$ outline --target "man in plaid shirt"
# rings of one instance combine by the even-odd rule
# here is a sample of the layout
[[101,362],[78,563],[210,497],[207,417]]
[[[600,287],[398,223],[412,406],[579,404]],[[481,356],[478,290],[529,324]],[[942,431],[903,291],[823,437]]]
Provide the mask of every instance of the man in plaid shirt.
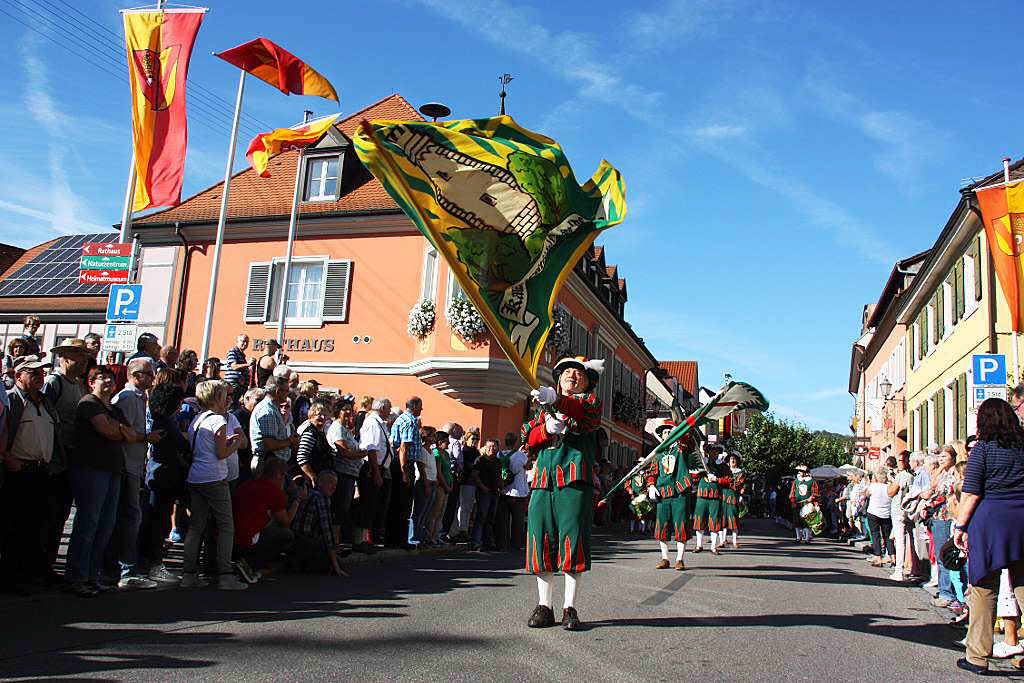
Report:
[[295,546],[301,569],[308,571],[326,571],[341,576],[349,576],[340,566],[336,552],[338,544],[333,527],[333,515],[330,500],[337,486],[337,476],[333,470],[324,470],[317,474],[317,486],[300,505],[290,527],[295,534]]
[[402,487],[395,491],[396,495],[392,502],[401,512],[401,519],[408,519],[408,533],[405,545],[415,545],[419,543],[418,532],[413,516],[413,491],[411,487],[416,482],[416,469],[420,468],[420,475],[425,477],[425,466],[423,462],[423,454],[419,416],[422,411],[422,400],[414,395],[406,401],[406,410],[400,415],[392,426],[390,437],[392,448],[398,455],[402,473]]

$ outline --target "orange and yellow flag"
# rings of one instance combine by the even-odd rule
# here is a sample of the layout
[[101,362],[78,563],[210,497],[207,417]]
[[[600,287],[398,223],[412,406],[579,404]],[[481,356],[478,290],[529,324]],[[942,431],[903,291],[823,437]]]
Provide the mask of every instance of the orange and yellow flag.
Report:
[[254,137],[249,145],[246,156],[254,170],[262,177],[266,178],[271,176],[267,168],[270,157],[282,152],[305,147],[316,142],[326,133],[339,117],[340,113],[288,128],[279,128],[271,132],[261,133]]
[[1021,287],[1024,282],[1024,181],[988,188],[976,192],[982,213],[988,246],[999,282],[1007,301],[1011,314],[1012,331],[1019,332],[1022,313]]
[[287,94],[317,95],[338,102],[338,95],[332,84],[318,72],[302,60],[268,39],[261,37],[222,52],[214,54],[219,57]]
[[132,98],[132,117],[136,178],[132,212],[162,206],[174,206],[180,203],[187,139],[187,123],[185,101],[186,80],[192,48],[205,10],[123,11],[126,46]]

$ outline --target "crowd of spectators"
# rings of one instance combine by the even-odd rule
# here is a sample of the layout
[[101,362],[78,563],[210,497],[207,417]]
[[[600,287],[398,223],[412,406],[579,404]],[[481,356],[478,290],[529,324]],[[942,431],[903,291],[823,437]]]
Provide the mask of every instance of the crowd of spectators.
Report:
[[[98,336],[68,340],[44,353],[34,335],[39,321],[28,319],[24,336],[11,342],[2,365],[9,389],[0,393],[0,455],[3,461],[0,490],[0,579],[8,591],[27,595],[38,587],[61,585],[77,596],[174,584],[187,588],[214,583],[223,590],[243,590],[260,580],[268,568],[347,575],[340,560],[350,553],[376,553],[386,546],[411,550],[466,542],[471,550],[522,552],[533,460],[520,447],[520,434],[486,435],[456,423],[422,424],[422,400],[412,395],[395,408],[389,398],[323,392],[315,380],[302,381],[272,339],[261,357],[247,357],[249,338],[241,334],[223,357],[200,360],[195,351],[162,345],[151,332],[138,336],[137,351],[122,361],[112,355],[102,362]],[[599,499],[622,474],[602,460],[594,470],[594,497]],[[619,520],[628,513],[624,493],[597,512],[596,525]],[[64,574],[59,575],[58,549],[74,509]],[[167,559],[173,543],[181,544],[181,569]]]

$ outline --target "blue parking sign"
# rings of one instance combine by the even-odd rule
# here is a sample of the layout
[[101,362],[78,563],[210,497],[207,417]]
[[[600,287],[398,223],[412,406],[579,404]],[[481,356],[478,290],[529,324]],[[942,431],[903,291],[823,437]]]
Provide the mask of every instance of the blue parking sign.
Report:
[[127,285],[114,285],[110,287],[106,317],[107,321],[137,321],[139,317],[142,289],[142,284],[129,284]]
[[1005,386],[1007,382],[1006,359],[1004,354],[979,354],[973,356],[973,385],[988,385]]

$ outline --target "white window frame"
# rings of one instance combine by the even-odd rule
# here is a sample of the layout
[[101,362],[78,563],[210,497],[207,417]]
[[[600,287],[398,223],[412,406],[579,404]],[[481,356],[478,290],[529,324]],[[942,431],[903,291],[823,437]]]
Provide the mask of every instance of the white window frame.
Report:
[[930,448],[934,447],[938,444],[935,440],[935,428],[934,430],[936,416],[935,412],[935,402],[933,398],[929,398],[927,401],[928,427],[928,433],[926,436],[926,442]]
[[[304,157],[303,166],[302,189],[304,202],[314,202],[337,201],[339,196],[341,180],[342,158],[340,154],[329,154],[309,155]],[[310,169],[315,161],[335,159],[336,163],[336,181],[335,192],[330,195],[306,195],[310,178]],[[322,192],[327,178],[321,173],[320,182],[320,191]],[[328,165],[324,164],[324,169],[328,168]]]
[[911,331],[910,348],[911,353],[910,357],[912,369],[916,368],[919,362],[918,356],[919,342],[919,333],[920,335],[919,325],[915,322],[910,327]]
[[956,393],[950,383],[943,387],[944,408],[943,433],[943,443],[949,443],[953,441],[955,436],[957,425],[953,424],[954,418],[954,402],[956,399]]
[[925,321],[927,338],[929,341],[926,357],[932,355],[939,341],[935,337],[935,308],[930,302],[926,307]]
[[[326,290],[327,270],[329,258],[325,256],[293,257],[291,262],[292,266],[299,264],[320,264],[323,272],[319,296],[320,305],[317,316],[309,318],[285,318],[286,327],[301,328],[320,328],[324,325],[322,310]],[[264,327],[277,329],[278,325],[276,318],[280,303],[276,298],[274,288],[274,275],[278,265],[281,264],[282,276],[282,286],[281,297],[285,296],[286,282],[289,273],[284,272],[285,257],[276,257],[271,260],[271,268],[269,288],[267,319],[264,323]],[[271,320],[272,315],[275,319]]]
[[451,268],[449,267],[447,279],[445,303],[446,308],[452,301],[453,294],[457,285],[463,293],[463,295],[468,301],[469,298],[465,291],[457,281]]
[[916,407],[910,411],[913,428],[914,442],[909,445],[911,450],[917,450],[917,445],[920,441],[921,428],[920,423],[920,413]]
[[[440,260],[438,252],[432,245],[428,245],[424,251],[423,264],[423,268],[421,276],[421,281],[420,300],[428,299],[436,303],[437,297],[437,284]],[[428,267],[432,259],[433,261],[432,274]]]
[[954,289],[948,281],[944,281],[941,286],[943,287],[943,326],[944,328],[943,339],[947,339],[954,327],[953,320],[953,312],[955,304],[953,293]]
[[[965,304],[965,310],[962,319],[965,319],[975,312],[980,306],[980,302],[976,300],[974,295],[975,265],[973,256],[969,251],[961,257],[963,262],[962,268],[964,275],[964,284],[963,293]],[[968,288],[970,289],[970,295],[967,294]]]

